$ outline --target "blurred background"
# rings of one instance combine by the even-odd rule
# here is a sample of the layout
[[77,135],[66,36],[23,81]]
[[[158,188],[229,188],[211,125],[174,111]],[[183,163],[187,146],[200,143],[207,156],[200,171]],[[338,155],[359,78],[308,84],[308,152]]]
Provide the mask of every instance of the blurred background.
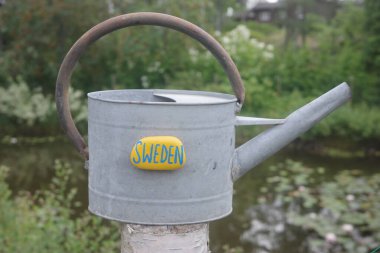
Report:
[[[81,0],[26,0],[22,1],[0,0],[0,252],[49,252],[117,252],[119,247],[118,225],[90,215],[87,210],[87,174],[81,158],[63,135],[58,123],[54,101],[55,81],[61,61],[73,43],[86,31],[96,24],[112,16],[139,11],[153,11],[171,14],[193,22],[215,36],[231,55],[239,69],[246,88],[246,101],[241,114],[262,117],[285,117],[292,111],[344,81],[350,84],[353,91],[352,101],[334,113],[288,147],[255,169],[236,184],[234,199],[234,212],[229,217],[211,224],[211,248],[213,252],[236,253],[242,252],[265,253],[367,252],[380,244],[380,59],[380,0],[190,0],[186,1],[164,0]],[[107,89],[142,88],[165,88],[207,90],[232,93],[227,77],[215,59],[198,43],[177,32],[157,27],[127,28],[103,38],[90,48],[81,59],[73,76],[70,96],[72,113],[82,133],[87,133],[87,92]],[[260,127],[238,127],[237,145],[265,129]]]

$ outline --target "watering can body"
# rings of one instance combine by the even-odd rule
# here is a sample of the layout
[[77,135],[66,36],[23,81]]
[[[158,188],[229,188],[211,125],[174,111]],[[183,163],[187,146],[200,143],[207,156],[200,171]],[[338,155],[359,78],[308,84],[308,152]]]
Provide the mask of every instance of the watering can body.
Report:
[[[93,27],[77,41],[64,59],[58,75],[56,93],[57,108],[63,128],[78,150],[88,162],[89,174],[89,211],[102,217],[123,222],[154,225],[164,225],[185,224],[206,222],[222,218],[232,212],[233,182],[271,155],[279,150],[344,103],[350,98],[350,89],[346,83],[340,85],[283,119],[268,119],[236,116],[244,102],[244,88],[239,74],[231,58],[215,39],[199,28],[188,22],[169,15],[154,13],[138,13],[118,16]],[[117,90],[93,92],[88,94],[88,146],[78,131],[72,119],[68,103],[68,90],[71,74],[82,52],[93,42],[108,33],[121,28],[135,25],[159,25],[180,31],[198,40],[218,59],[228,76],[236,96],[211,92],[167,90]],[[273,125],[272,127],[235,150],[235,127],[240,125]]]
[[[345,102],[350,96],[349,87],[344,83],[294,112],[285,119],[266,119],[236,116],[236,98],[231,95],[210,92],[165,90],[120,90],[93,92],[88,94],[89,106],[89,210],[99,216],[128,223],[149,224],[184,224],[205,222],[219,219],[229,214],[232,210],[233,182],[304,132]],[[129,158],[136,149],[136,143],[148,138],[152,140],[147,145],[164,145],[168,135],[181,141],[186,158],[181,167],[175,170],[157,169],[164,161],[160,160],[161,153],[146,162],[151,167],[142,169]],[[235,150],[235,125],[265,125],[275,125]],[[142,161],[146,155],[141,150],[138,159]]]
[[[103,217],[125,222],[143,224],[179,224],[204,222],[221,218],[232,212],[232,190],[231,163],[235,148],[235,120],[236,98],[231,95],[208,92],[164,90],[118,90],[94,92],[89,94],[89,114],[88,118],[89,140],[89,207],[90,211]],[[182,167],[174,170],[155,170],[161,162],[159,157],[148,162],[152,165],[152,169],[140,169],[131,162],[130,156],[134,149],[136,143],[143,139],[158,136],[171,136],[179,139],[183,144],[186,160]],[[154,140],[149,145],[164,144],[162,139]],[[148,155],[140,153],[141,159]]]

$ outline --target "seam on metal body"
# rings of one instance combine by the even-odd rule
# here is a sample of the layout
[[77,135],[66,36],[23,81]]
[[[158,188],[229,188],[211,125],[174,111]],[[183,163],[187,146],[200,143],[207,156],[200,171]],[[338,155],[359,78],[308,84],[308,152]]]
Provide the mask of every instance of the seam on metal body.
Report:
[[192,129],[196,130],[203,129],[217,129],[230,127],[234,126],[233,122],[226,124],[221,125],[217,125],[197,126],[198,127],[193,126],[189,127],[185,126],[171,127],[161,127],[151,126],[145,127],[141,125],[116,125],[108,123],[97,121],[89,118],[88,122],[91,123],[110,127],[128,129],[136,129],[157,130],[192,130]]
[[125,201],[139,203],[160,204],[173,204],[188,203],[201,202],[205,202],[213,200],[222,199],[226,196],[230,196],[232,194],[232,190],[219,194],[211,196],[199,198],[192,198],[177,200],[147,199],[142,199],[126,197],[115,196],[115,195],[103,193],[96,190],[90,186],[89,185],[89,190],[93,192],[95,194],[102,197],[106,197],[110,199],[115,200]]

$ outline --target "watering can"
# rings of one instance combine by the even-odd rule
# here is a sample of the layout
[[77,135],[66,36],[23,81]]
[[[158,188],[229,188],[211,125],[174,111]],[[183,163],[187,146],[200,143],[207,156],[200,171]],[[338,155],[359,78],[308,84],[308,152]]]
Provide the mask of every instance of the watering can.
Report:
[[[56,86],[56,100],[60,121],[65,132],[88,164],[89,180],[89,211],[102,217],[123,222],[154,225],[167,225],[200,223],[220,219],[232,212],[233,183],[247,172],[292,141],[340,106],[350,98],[350,87],[343,83],[283,119],[271,119],[237,116],[244,101],[244,87],[238,71],[230,56],[215,39],[199,27],[182,19],[165,14],[144,12],[122,15],[107,20],[95,26],[83,35],[73,46],[64,59],[59,71]],[[235,95],[201,91],[145,89],[108,90],[88,93],[88,146],[75,126],[69,108],[68,92],[71,74],[80,56],[90,44],[114,30],[137,25],[152,25],[170,28],[188,35],[198,41],[212,53],[223,67],[233,88]],[[273,126],[235,150],[235,127],[242,125],[271,125]]]

